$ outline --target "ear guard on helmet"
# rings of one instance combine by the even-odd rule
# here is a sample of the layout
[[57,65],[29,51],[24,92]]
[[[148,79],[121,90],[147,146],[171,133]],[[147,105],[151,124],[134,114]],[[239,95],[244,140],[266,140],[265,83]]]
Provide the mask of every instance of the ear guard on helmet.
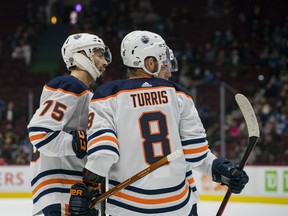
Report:
[[95,81],[101,74],[97,68],[94,64],[91,64],[91,60],[86,57],[82,54],[78,53],[75,53],[73,56],[75,63],[75,65],[79,68],[83,70],[85,70],[92,76]]

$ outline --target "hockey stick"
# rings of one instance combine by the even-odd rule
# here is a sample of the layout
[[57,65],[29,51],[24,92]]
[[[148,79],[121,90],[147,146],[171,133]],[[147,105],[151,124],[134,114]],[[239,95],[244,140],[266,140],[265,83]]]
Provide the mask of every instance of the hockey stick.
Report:
[[[247,162],[248,158],[256,144],[259,137],[259,128],[256,116],[255,115],[254,111],[249,101],[244,95],[240,94],[236,94],[235,99],[242,113],[246,123],[248,131],[249,138],[248,141],[248,145],[244,155],[240,163],[238,169],[242,171]],[[221,216],[229,200],[231,195],[231,191],[229,190],[228,190],[224,198],[216,215],[217,216]]]
[[[100,210],[101,216],[105,216],[106,214],[105,215],[106,203],[104,202],[103,201],[100,205]],[[104,193],[106,190],[106,179],[105,181],[101,183],[101,193]]]
[[92,208],[97,204],[103,201],[122,189],[128,186],[138,180],[144,177],[148,174],[159,168],[164,165],[168,163],[173,161],[183,155],[183,151],[184,150],[180,149],[173,152],[160,160],[154,163],[150,166],[136,174],[128,179],[117,185],[111,189],[99,196],[92,200],[90,204],[90,208]]

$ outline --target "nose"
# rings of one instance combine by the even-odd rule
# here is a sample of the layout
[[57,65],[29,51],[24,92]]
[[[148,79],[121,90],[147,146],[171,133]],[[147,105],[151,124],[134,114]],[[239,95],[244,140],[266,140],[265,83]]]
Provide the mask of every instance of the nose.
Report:
[[105,59],[103,59],[103,66],[106,67],[108,66],[108,61]]
[[172,75],[171,70],[169,68],[167,71],[167,76],[169,79]]

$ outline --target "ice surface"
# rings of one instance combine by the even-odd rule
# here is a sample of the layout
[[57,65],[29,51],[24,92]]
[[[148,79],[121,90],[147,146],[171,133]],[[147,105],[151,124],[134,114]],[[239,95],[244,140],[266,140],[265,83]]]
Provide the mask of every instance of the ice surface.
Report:
[[[257,203],[243,203],[229,202],[226,207],[223,216],[257,216],[255,215],[264,216],[272,216],[270,215],[279,216],[288,216],[288,204],[286,205],[263,204]],[[16,199],[0,199],[0,216],[32,216],[32,199]],[[199,216],[215,216],[220,205],[220,202],[211,202],[201,201],[198,205],[198,212]]]

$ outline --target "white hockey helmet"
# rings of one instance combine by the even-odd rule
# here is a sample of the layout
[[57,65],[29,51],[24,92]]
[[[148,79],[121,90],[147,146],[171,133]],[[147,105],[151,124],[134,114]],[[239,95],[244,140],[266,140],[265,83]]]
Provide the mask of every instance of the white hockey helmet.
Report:
[[[95,81],[101,74],[95,65],[93,57],[92,57],[94,53],[94,49],[102,49],[104,53],[104,56],[108,64],[112,62],[112,56],[108,47],[106,47],[102,39],[95,35],[86,33],[80,33],[74,34],[69,36],[64,43],[61,49],[62,56],[68,70],[73,66],[76,66],[87,71],[92,76]],[[86,53],[87,57],[78,52],[83,51]]]
[[[123,39],[121,43],[121,55],[124,65],[134,68],[141,68],[150,75],[157,76],[160,70],[163,63],[168,60],[167,56],[169,56],[169,50],[167,47],[165,42],[161,36],[155,33],[147,31],[141,31],[137,30],[130,33],[126,35]],[[144,62],[147,57],[155,57],[158,63],[158,71],[150,72],[145,66]]]

